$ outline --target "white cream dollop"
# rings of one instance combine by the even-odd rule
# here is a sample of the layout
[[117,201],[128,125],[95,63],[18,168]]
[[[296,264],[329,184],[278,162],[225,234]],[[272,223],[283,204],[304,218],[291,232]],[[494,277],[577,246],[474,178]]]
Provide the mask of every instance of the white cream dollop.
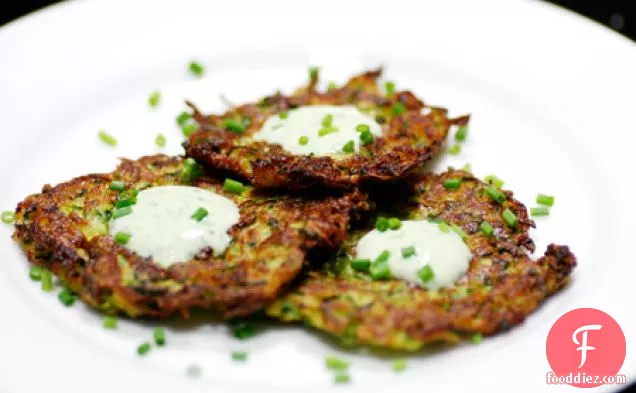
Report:
[[[361,238],[357,244],[357,259],[368,259],[373,261],[385,250],[391,252],[387,262],[390,268],[392,277],[402,279],[432,290],[452,286],[468,269],[472,254],[460,236],[452,230],[442,231],[438,224],[425,221],[415,220],[411,221],[402,221],[400,229],[395,230],[387,229],[386,231],[372,230]],[[433,277],[424,283],[418,272],[428,264],[433,273]],[[412,247],[415,253],[407,257],[412,252],[402,251]]]
[[[358,152],[360,144],[360,132],[355,129],[360,124],[368,125],[370,134],[377,136],[382,135],[382,127],[370,116],[362,112],[353,106],[312,105],[314,106],[305,106],[290,110],[282,117],[278,114],[270,116],[263,125],[260,131],[254,134],[254,139],[281,145],[285,150],[298,155],[307,155],[312,154],[320,156],[338,154],[344,154],[342,149],[349,141],[353,141],[353,152]],[[325,128],[323,121],[327,115],[332,115],[331,126],[338,130],[321,135],[319,131]],[[303,137],[307,138],[306,144],[302,144],[299,140]]]
[[[114,237],[119,231],[130,235],[126,247],[145,257],[152,257],[157,264],[167,266],[179,262],[184,262],[191,259],[204,248],[211,247],[216,255],[222,254],[230,243],[231,239],[227,232],[240,219],[239,209],[233,201],[216,193],[195,187],[181,186],[159,186],[140,191],[137,196],[137,202],[133,205],[131,214],[111,220],[108,231]],[[207,210],[208,215],[199,222],[191,217],[200,208]]]

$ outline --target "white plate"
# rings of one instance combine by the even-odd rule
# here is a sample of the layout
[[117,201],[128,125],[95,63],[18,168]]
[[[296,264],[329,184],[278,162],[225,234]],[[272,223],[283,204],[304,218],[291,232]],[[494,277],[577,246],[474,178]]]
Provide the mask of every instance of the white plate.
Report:
[[[546,388],[545,338],[551,325],[562,313],[577,307],[597,307],[609,313],[620,323],[630,343],[636,336],[636,319],[629,294],[636,272],[633,256],[633,171],[636,47],[629,41],[589,21],[543,3],[522,1],[340,1],[139,1],[76,1],[54,6],[0,29],[0,207],[10,209],[27,194],[37,192],[44,183],[56,183],[87,172],[112,170],[118,156],[134,157],[155,152],[154,135],[162,131],[169,139],[168,153],[180,153],[180,134],[173,122],[187,96],[207,110],[223,110],[220,93],[237,102],[255,98],[279,88],[288,90],[304,81],[309,64],[321,65],[325,79],[340,79],[369,67],[385,64],[387,76],[424,97],[427,102],[451,108],[451,114],[472,113],[471,131],[461,156],[444,158],[436,169],[470,162],[478,176],[495,173],[530,206],[537,191],[557,195],[551,217],[538,220],[534,235],[541,252],[550,241],[571,245],[580,260],[571,284],[518,327],[476,346],[464,345],[445,352],[410,356],[408,372],[397,375],[390,368],[391,359],[344,351],[303,328],[270,328],[253,340],[237,343],[222,326],[203,319],[185,325],[169,324],[167,346],[141,359],[134,354],[137,344],[151,337],[152,324],[122,321],[119,331],[104,331],[100,316],[80,305],[67,309],[29,280],[26,260],[9,239],[11,227],[0,226],[0,296],[3,314],[0,324],[0,392],[233,391],[301,392],[335,389],[360,392],[413,390],[432,391],[504,391],[535,392]],[[351,385],[334,388],[332,374],[324,368],[323,358],[332,353],[353,360]],[[194,57],[206,66],[206,78],[197,82],[187,74],[186,64]],[[118,148],[104,147],[95,136],[101,127],[120,139]],[[636,357],[629,350],[622,371],[631,383],[636,375]],[[158,87],[165,99],[157,110],[147,108],[147,95]],[[250,357],[246,364],[233,363],[228,356],[233,349],[247,349]],[[192,364],[200,365],[203,373],[198,380],[186,377],[186,368]],[[604,386],[599,391],[617,390],[620,386]]]

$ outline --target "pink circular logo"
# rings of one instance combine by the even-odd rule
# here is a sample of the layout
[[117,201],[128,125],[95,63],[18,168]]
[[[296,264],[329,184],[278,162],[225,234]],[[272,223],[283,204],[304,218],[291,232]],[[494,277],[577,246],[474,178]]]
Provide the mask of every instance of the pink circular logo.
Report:
[[624,334],[618,323],[611,316],[604,312],[593,308],[580,308],[568,312],[559,318],[549,331],[546,344],[546,355],[551,368],[557,378],[572,386],[586,388],[599,386],[607,383],[607,377],[612,378],[616,376],[623,364],[626,353],[626,342]]

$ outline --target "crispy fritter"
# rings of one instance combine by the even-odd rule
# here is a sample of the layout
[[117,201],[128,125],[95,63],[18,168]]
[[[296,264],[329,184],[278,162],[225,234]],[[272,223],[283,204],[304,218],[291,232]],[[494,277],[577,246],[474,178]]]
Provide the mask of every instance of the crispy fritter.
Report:
[[[550,245],[544,255],[535,262],[526,253],[535,248],[526,231],[535,224],[528,218],[525,206],[512,198],[512,192],[505,191],[507,199],[503,206],[493,201],[485,192],[487,186],[466,172],[451,170],[440,175],[426,175],[412,182],[411,204],[399,207],[403,218],[443,220],[461,227],[466,234],[466,242],[473,254],[468,272],[452,287],[431,291],[400,280],[373,281],[367,274],[354,271],[348,263],[355,252],[356,241],[370,229],[358,230],[344,246],[338,258],[323,271],[310,273],[293,292],[269,305],[265,310],[269,315],[287,321],[300,321],[341,338],[346,342],[357,342],[374,346],[413,351],[430,342],[454,343],[474,334],[490,335],[520,323],[547,297],[565,286],[577,261],[567,246]],[[511,209],[520,220],[515,229],[509,227],[500,216],[505,208]],[[464,178],[459,190],[448,190],[443,185],[444,179]],[[493,236],[487,236],[478,229],[484,219],[494,227]]]
[[[230,171],[246,179],[258,188],[278,188],[297,189],[317,187],[348,188],[366,183],[400,179],[419,168],[421,164],[440,151],[451,124],[466,124],[468,116],[450,120],[445,109],[426,105],[409,91],[401,91],[385,95],[380,92],[377,82],[382,70],[375,70],[353,77],[344,86],[324,92],[316,91],[317,74],[312,76],[309,85],[289,97],[279,93],[264,98],[258,102],[236,107],[221,115],[204,116],[193,107],[200,130],[190,135],[185,145],[187,154],[208,167]],[[252,139],[253,134],[259,131],[265,121],[269,116],[291,109],[310,105],[354,105],[362,111],[372,114],[383,127],[383,136],[375,138],[374,142],[361,148],[358,154],[335,154],[331,156],[299,156],[288,152],[278,145]],[[247,125],[246,129],[238,134],[225,129],[224,124],[229,119]],[[395,105],[404,109],[403,113],[394,109]],[[423,114],[425,108],[429,113]]]
[[[224,191],[222,180],[208,176],[200,176],[190,182],[184,174],[184,159],[158,155],[145,157],[136,161],[124,160],[113,173],[82,176],[54,187],[44,186],[42,193],[27,197],[16,209],[16,223],[14,237],[20,244],[31,262],[49,269],[88,304],[109,313],[121,312],[133,317],[143,316],[162,317],[178,312],[185,316],[191,307],[218,309],[226,317],[245,315],[255,311],[279,295],[282,287],[299,273],[309,250],[316,247],[337,247],[346,237],[350,213],[367,207],[365,196],[356,191],[345,195],[309,198],[268,195],[249,190],[239,196]],[[235,201],[240,208],[240,221],[229,230],[233,241],[222,256],[215,258],[212,249],[204,249],[192,260],[164,268],[118,244],[108,235],[108,223],[119,193],[108,188],[112,180],[123,180],[128,189],[140,190],[151,186],[189,184],[219,193]]]

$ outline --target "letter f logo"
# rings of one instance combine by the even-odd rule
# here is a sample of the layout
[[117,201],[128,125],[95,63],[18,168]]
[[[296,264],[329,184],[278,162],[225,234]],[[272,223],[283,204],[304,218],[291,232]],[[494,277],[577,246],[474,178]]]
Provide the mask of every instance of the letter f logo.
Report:
[[[580,345],[576,350],[581,352],[581,362],[578,368],[580,368],[585,364],[586,360],[586,355],[588,350],[595,350],[595,348],[587,345],[588,339],[588,330],[601,330],[602,325],[586,325],[580,327],[573,332],[572,339],[575,344]],[[582,332],[582,339],[580,343],[578,340],[577,335]]]

